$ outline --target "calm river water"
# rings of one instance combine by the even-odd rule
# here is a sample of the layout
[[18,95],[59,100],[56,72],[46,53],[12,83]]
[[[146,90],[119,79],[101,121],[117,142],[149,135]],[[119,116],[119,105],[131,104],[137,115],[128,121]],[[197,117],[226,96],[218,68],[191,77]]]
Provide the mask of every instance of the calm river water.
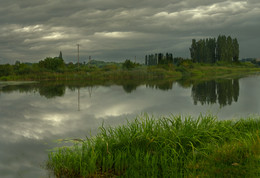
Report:
[[115,84],[108,83],[100,85],[70,82],[71,83],[28,83],[24,84],[15,82],[9,83],[0,82],[0,177],[6,178],[21,177],[49,177],[49,173],[44,168],[44,164],[48,157],[48,150],[59,145],[56,140],[61,139],[84,138],[90,134],[94,135],[103,121],[105,125],[115,126],[121,124],[126,123],[126,119],[130,120],[143,113],[157,116],[175,114],[173,115],[198,116],[200,113],[217,115],[219,119],[231,119],[249,116],[259,115],[260,111],[260,76],[250,76],[245,78],[225,79],[221,79],[203,82],[195,81],[181,81],[175,82],[171,81],[151,82],[147,83],[143,82],[119,82]]

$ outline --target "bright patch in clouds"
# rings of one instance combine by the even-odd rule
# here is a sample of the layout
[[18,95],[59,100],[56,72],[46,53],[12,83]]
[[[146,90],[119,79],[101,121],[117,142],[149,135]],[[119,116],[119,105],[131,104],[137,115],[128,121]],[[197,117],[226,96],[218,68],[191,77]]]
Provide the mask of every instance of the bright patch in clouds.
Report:
[[28,49],[32,50],[39,50],[46,49],[46,45],[40,45],[38,46],[33,46]]
[[66,36],[59,32],[54,32],[48,35],[43,37],[43,39],[52,40],[60,39],[65,37]]
[[201,18],[209,16],[221,15],[227,13],[231,12],[234,13],[239,13],[244,12],[242,11],[246,9],[247,2],[221,2],[223,3],[219,3],[208,6],[202,6],[195,9],[189,10],[187,12],[192,15],[193,15],[193,18]]
[[210,16],[214,16],[220,14],[222,14],[230,12],[241,12],[246,9],[247,3],[248,2],[220,2],[222,3],[218,3],[206,6],[199,6],[195,8],[191,9],[188,9],[180,11],[170,13],[165,11],[161,12],[158,13],[154,15],[155,17],[174,18],[178,18],[180,19],[186,16],[190,18],[191,17],[194,19],[206,17]]
[[61,125],[62,123],[63,122],[67,120],[68,119],[66,115],[58,114],[49,114],[48,116],[48,114],[44,116],[43,117],[42,119],[51,122],[48,124],[55,126]]
[[130,37],[134,35],[134,32],[96,32],[94,35],[107,38],[125,38]]
[[17,32],[24,32],[29,33],[34,32],[38,32],[43,30],[42,27],[42,25],[35,25],[33,26],[27,26],[20,28],[15,29],[14,31]]

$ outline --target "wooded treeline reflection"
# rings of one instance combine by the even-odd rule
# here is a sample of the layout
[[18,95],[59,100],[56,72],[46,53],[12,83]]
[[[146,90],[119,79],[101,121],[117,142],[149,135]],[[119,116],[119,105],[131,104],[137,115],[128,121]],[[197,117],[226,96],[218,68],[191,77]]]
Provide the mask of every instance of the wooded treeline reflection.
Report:
[[217,79],[219,80],[203,81],[200,82],[196,81],[183,80],[179,81],[170,80],[154,81],[119,81],[116,83],[101,83],[103,84],[82,82],[80,83],[75,81],[69,82],[47,82],[27,84],[17,85],[10,85],[0,88],[0,92],[11,93],[9,92],[18,91],[21,93],[26,92],[38,92],[42,96],[47,98],[62,97],[65,93],[67,88],[72,91],[82,88],[91,88],[100,86],[107,87],[114,85],[118,85],[122,87],[126,93],[130,93],[137,89],[139,86],[143,85],[149,88],[157,89],[162,90],[173,90],[173,84],[176,83],[183,88],[191,88],[191,95],[194,101],[195,106],[199,103],[203,105],[206,104],[214,104],[218,103],[222,107],[226,105],[229,105],[233,102],[237,102],[239,94],[239,79]]
[[239,79],[223,79],[221,80],[217,80],[207,81],[192,85],[192,95],[194,102],[196,106],[198,102],[202,104],[202,105],[207,104],[213,104],[217,103],[222,107],[228,104],[229,106],[233,102],[237,102],[239,94]]
[[0,90],[1,91],[5,93],[11,93],[15,91],[17,91],[21,93],[36,93],[36,92],[40,94],[40,96],[43,96],[49,99],[52,98],[56,97],[60,97],[64,96],[66,88],[66,85],[64,84],[57,84],[53,83],[47,84],[48,83],[42,84],[38,83],[34,83],[32,84],[28,84],[14,85],[10,85],[6,86],[1,89]]

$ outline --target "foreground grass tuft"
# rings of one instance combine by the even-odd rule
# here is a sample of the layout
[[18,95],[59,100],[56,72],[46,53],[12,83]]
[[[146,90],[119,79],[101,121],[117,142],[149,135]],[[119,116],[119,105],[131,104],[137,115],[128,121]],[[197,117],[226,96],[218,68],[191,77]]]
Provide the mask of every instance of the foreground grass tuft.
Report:
[[63,147],[49,153],[48,168],[53,171],[57,177],[123,177],[256,177],[260,176],[260,118],[253,118],[241,119],[237,121],[218,121],[214,116],[200,116],[196,119],[189,117],[176,116],[162,117],[157,119],[144,115],[125,125],[114,128],[105,128],[102,126],[99,133],[96,137],[88,138],[81,144],[77,144],[71,147]]

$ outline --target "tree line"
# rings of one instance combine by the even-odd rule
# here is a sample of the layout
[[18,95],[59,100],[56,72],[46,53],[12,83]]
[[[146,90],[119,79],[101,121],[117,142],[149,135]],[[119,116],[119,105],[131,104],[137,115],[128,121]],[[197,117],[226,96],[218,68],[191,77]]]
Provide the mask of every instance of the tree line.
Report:
[[39,61],[39,63],[21,63],[20,61],[16,61],[14,65],[7,64],[3,65],[0,65],[0,78],[1,76],[16,75],[20,75],[36,73],[41,72],[57,71],[61,70],[65,68],[65,63],[62,57],[62,54],[61,51],[59,57],[48,57],[43,60]]
[[151,65],[164,64],[173,63],[173,57],[172,53],[166,53],[166,55],[165,55],[162,53],[156,53],[154,54],[146,55],[145,58],[145,65]]
[[225,35],[219,35],[217,39],[213,38],[200,39],[199,41],[196,41],[196,39],[192,39],[192,43],[190,48],[190,52],[191,58],[193,62],[206,63],[214,63],[218,61],[234,62],[238,62],[239,56],[239,46],[238,41],[235,37],[233,40],[230,36],[226,37]]

